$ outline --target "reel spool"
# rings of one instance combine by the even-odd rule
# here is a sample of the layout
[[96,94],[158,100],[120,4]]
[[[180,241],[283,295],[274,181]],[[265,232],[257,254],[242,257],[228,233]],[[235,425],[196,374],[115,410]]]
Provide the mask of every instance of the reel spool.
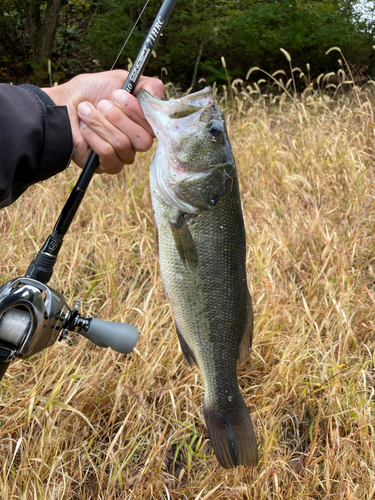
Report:
[[14,345],[19,345],[22,339],[28,332],[31,326],[31,316],[29,312],[17,307],[13,307],[3,312],[0,318],[0,336],[1,340]]

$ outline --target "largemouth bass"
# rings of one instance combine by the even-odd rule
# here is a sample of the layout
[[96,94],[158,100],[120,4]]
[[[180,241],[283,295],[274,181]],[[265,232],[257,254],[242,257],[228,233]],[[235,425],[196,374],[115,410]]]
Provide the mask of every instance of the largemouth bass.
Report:
[[211,89],[207,88],[182,98],[163,101],[142,90],[137,95],[145,115],[158,139],[157,149],[150,170],[150,181],[155,222],[155,236],[164,288],[172,305],[179,340],[184,356],[191,367],[195,361],[201,373],[205,387],[204,415],[210,439],[219,463],[226,469],[241,465],[256,465],[258,461],[258,450],[249,412],[239,389],[237,375],[237,362],[243,363],[250,354],[253,331],[253,314],[250,294],[247,287],[245,261],[246,253],[245,231],[236,168],[223,115],[214,101]]

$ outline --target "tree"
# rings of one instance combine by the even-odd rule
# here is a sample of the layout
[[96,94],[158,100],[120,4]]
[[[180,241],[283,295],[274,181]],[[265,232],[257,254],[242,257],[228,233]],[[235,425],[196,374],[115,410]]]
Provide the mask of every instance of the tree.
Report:
[[[18,61],[17,53],[26,64],[30,56],[34,62],[34,66],[38,66],[46,68],[47,60],[51,58],[59,18],[62,7],[67,0],[3,0],[0,9],[0,39],[3,50],[3,59],[13,55],[16,64]],[[19,54],[21,48],[23,55]],[[2,51],[0,49],[0,61]]]
[[52,51],[54,43],[56,31],[61,10],[65,0],[17,0],[26,17],[26,25],[31,38],[33,53],[33,59],[40,67],[46,67],[47,60],[51,58]]
[[259,66],[272,72],[282,67],[284,61],[279,49],[283,48],[291,54],[295,65],[300,66],[309,63],[315,74],[333,70],[337,57],[332,53],[328,58],[325,54],[327,50],[333,46],[339,46],[349,61],[358,67],[366,64],[372,56],[372,37],[367,37],[362,30],[354,9],[356,2],[349,0],[309,0],[272,0],[264,1],[259,0],[247,4],[246,8],[237,11],[230,21],[230,30],[234,33],[241,33],[241,36],[236,38],[236,42],[228,44],[228,51],[236,66],[242,66],[245,57],[248,67]]
[[[351,64],[373,76],[371,66],[375,53],[372,48],[374,44],[374,22],[368,15],[361,19],[359,8],[363,3],[359,0],[179,0],[173,12],[146,70],[146,74],[162,76],[185,89],[196,86],[202,76],[209,82],[226,83],[226,75],[220,60],[225,57],[230,77],[244,77],[251,66],[259,66],[268,71],[281,70],[286,62],[280,51],[282,47],[291,54],[295,67],[310,63],[313,77],[322,72],[334,70],[337,63],[336,54],[324,55],[331,46],[339,46]],[[0,0],[0,78],[17,83],[21,75],[37,83],[47,83],[45,65],[47,59],[52,59],[55,80],[62,82],[81,71],[109,70],[144,4],[144,0]],[[127,68],[129,59],[134,60],[161,4],[161,0],[150,0],[147,8],[116,66]],[[44,73],[36,73],[35,67],[44,67]],[[370,13],[374,9],[372,0]]]

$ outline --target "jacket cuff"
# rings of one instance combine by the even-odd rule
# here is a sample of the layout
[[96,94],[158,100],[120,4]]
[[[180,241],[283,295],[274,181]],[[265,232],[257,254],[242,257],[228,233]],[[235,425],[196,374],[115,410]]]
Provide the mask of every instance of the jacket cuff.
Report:
[[56,106],[54,102],[47,94],[37,87],[30,85],[15,86],[6,84],[0,84],[0,134],[1,138],[0,159],[0,209],[12,203],[31,185],[44,180],[64,170],[69,166],[73,149],[73,140],[71,126],[67,108],[63,106]]
[[42,161],[38,170],[36,173],[36,177],[33,183],[47,179],[66,169],[70,163],[73,150],[73,140],[71,126],[67,108],[66,106],[57,106],[48,94],[35,85],[24,84],[19,86],[34,94],[43,107],[45,112],[45,143]]
[[66,106],[47,106],[45,113],[45,144],[42,162],[37,173],[37,182],[44,180],[66,169],[70,163],[73,151],[73,141],[70,120]]
[[55,103],[50,96],[37,86],[29,84],[20,84],[19,87],[31,91],[38,99],[41,103],[44,109],[48,106],[53,106],[57,105]]

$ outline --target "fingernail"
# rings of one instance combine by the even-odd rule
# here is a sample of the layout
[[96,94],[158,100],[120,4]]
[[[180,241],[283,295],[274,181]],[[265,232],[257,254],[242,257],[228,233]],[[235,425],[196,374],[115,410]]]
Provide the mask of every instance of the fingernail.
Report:
[[119,104],[120,104],[124,105],[126,102],[128,98],[128,92],[124,90],[118,89],[120,90],[116,90],[113,94],[113,99]]
[[80,128],[82,129],[87,127],[87,124],[80,120]]
[[78,112],[84,116],[88,116],[90,114],[91,110],[90,106],[85,102],[83,102],[78,105]]
[[97,109],[103,113],[106,113],[113,105],[110,101],[106,100],[103,100],[99,102],[97,106]]

